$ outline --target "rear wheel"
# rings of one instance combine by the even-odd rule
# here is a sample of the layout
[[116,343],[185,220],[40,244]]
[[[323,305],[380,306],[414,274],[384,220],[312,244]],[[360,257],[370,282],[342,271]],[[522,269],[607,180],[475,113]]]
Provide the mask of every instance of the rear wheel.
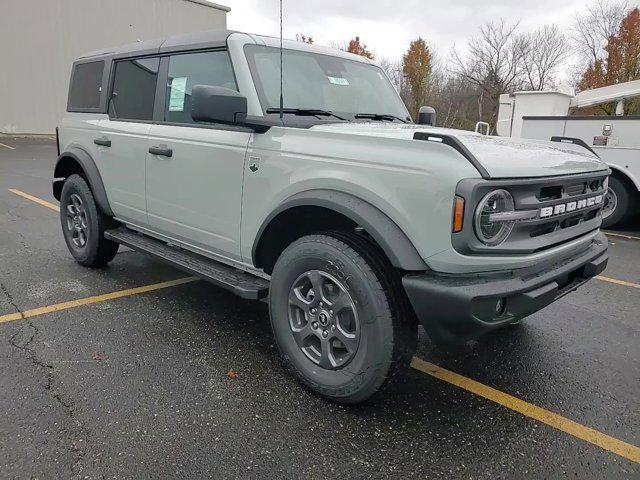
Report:
[[99,210],[92,193],[86,182],[81,176],[75,174],[67,178],[63,186],[60,199],[60,218],[65,241],[70,252],[76,261],[83,266],[92,267],[100,267],[105,265],[116,256],[119,245],[104,238],[104,230],[114,221]]
[[607,228],[613,226],[626,220],[634,213],[637,193],[625,182],[616,177],[609,177],[609,189],[605,195],[602,213],[603,219],[602,227]]
[[375,246],[366,240],[351,234],[332,232],[322,235],[313,235],[301,238],[289,246],[278,259],[272,275],[270,297],[270,315],[275,337],[285,364],[304,384],[320,395],[342,403],[356,403],[364,401],[387,384],[394,375],[408,366],[415,350],[417,338],[417,325],[395,270]]

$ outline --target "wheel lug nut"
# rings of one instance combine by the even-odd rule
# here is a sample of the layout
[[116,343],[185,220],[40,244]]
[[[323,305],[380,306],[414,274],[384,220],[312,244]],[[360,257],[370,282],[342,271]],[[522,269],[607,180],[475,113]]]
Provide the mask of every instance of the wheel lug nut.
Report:
[[312,308],[311,311],[312,314],[315,314],[317,310],[314,308]]
[[323,338],[327,338],[328,334],[328,333],[325,329],[322,333]]
[[332,315],[334,314],[333,310],[329,310],[329,314]]
[[317,322],[313,322],[312,324],[312,328],[315,329],[319,328],[318,327],[318,323]]
[[336,328],[335,325],[331,325],[331,330],[334,331],[335,331]]

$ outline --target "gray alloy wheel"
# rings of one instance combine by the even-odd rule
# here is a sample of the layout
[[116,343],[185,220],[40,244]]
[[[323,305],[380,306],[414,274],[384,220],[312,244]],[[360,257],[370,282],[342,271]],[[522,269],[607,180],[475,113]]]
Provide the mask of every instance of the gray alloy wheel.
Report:
[[84,248],[87,244],[89,233],[87,218],[87,214],[83,204],[82,199],[75,193],[69,196],[69,202],[66,207],[67,221],[67,227],[73,243],[79,248]]
[[119,245],[104,238],[105,229],[115,226],[115,221],[101,212],[85,179],[79,175],[75,174],[66,179],[61,192],[60,203],[60,219],[65,241],[70,252],[76,261],[81,265],[93,268],[104,266],[116,256]]
[[355,302],[343,284],[329,273],[319,270],[311,270],[302,274],[294,281],[289,294],[289,322],[295,341],[303,353],[314,363],[325,369],[337,369],[345,367],[352,359],[357,351],[360,338],[360,327]]
[[284,364],[300,381],[314,392],[334,401],[347,404],[355,404],[366,400],[389,384],[393,378],[408,367],[416,347],[417,325],[414,314],[402,288],[400,275],[376,245],[356,233],[330,231],[300,238],[287,247],[278,259],[272,273],[269,298],[271,325]]

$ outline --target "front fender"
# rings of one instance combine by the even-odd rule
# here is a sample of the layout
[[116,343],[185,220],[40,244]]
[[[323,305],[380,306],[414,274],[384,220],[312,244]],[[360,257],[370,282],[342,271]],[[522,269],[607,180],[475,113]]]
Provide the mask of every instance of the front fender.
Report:
[[383,250],[391,262],[395,267],[410,271],[426,271],[428,267],[412,243],[395,222],[373,205],[355,196],[342,192],[325,189],[316,189],[298,193],[286,199],[264,220],[256,236],[252,250],[253,261],[256,262],[256,253],[263,234],[272,220],[285,211],[300,206],[315,206],[332,210],[343,215],[365,229]]
[[60,200],[60,195],[64,179],[77,172],[77,165],[81,168],[97,203],[103,213],[109,216],[114,216],[107,197],[106,190],[99,171],[94,160],[86,151],[79,147],[75,146],[71,146],[60,154],[57,160],[54,170],[53,193],[55,198]]

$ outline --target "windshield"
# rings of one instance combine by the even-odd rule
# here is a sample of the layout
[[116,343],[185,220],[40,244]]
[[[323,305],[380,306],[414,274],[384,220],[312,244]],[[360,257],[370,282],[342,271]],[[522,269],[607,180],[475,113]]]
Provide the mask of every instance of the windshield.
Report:
[[[389,115],[408,121],[408,112],[395,90],[382,70],[376,66],[339,57],[295,50],[284,50],[283,55],[284,74],[283,87],[284,107],[289,109],[322,110],[352,119],[356,114],[372,114]],[[280,108],[280,49],[255,45],[246,45],[245,51],[264,114],[270,109]]]

